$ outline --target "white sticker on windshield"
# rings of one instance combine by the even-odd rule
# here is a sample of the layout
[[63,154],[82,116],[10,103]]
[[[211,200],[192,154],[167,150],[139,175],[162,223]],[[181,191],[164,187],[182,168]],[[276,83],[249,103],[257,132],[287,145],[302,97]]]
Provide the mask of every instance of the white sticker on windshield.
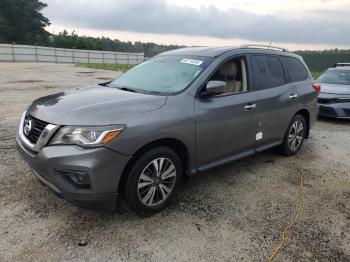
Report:
[[179,62],[183,63],[190,64],[194,65],[199,66],[204,62],[200,60],[190,59],[183,59]]

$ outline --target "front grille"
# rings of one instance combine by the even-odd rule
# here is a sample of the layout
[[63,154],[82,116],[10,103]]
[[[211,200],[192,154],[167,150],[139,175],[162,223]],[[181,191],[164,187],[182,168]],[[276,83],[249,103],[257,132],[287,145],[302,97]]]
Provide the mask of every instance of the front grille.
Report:
[[23,132],[29,141],[35,144],[38,140],[41,134],[44,129],[48,124],[47,122],[37,119],[28,114],[25,117],[25,119],[23,125]]
[[327,104],[334,103],[336,102],[336,98],[318,98],[318,103],[323,104]]
[[318,102],[319,104],[323,104],[340,103],[346,103],[350,102],[350,98],[344,97],[346,98],[341,97],[343,98],[318,98]]
[[320,112],[318,112],[322,115],[333,116],[337,116],[337,114],[333,108],[327,107],[322,107],[321,105],[320,110]]

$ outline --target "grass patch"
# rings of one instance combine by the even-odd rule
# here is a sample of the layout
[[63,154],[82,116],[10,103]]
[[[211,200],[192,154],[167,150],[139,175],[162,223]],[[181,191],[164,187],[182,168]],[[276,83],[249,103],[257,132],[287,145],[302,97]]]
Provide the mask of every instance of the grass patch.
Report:
[[320,76],[322,72],[314,71],[311,72],[314,79],[318,78]]
[[121,72],[125,72],[133,67],[135,65],[119,64],[97,64],[89,63],[91,64],[85,63],[78,63],[80,64],[75,64],[76,67],[81,67],[97,69],[106,70],[116,71]]

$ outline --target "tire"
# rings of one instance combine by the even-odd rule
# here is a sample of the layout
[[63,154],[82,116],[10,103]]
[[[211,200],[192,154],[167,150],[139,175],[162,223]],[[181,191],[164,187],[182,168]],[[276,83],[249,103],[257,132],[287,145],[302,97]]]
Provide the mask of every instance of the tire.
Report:
[[305,118],[301,115],[295,115],[290,122],[290,123],[286,131],[283,142],[281,146],[281,153],[287,156],[290,156],[295,154],[298,153],[303,144],[306,135],[307,127]]
[[[182,163],[176,152],[170,148],[166,147],[156,147],[146,152],[137,159],[130,171],[124,185],[124,198],[127,205],[130,210],[142,216],[148,216],[159,212],[168,206],[169,206],[182,179],[183,169]],[[157,173],[157,169],[161,170]]]

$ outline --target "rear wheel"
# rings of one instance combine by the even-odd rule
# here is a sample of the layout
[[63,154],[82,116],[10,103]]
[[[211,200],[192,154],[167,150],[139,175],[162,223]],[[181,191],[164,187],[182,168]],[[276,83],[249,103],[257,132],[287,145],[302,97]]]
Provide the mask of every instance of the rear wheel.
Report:
[[306,123],[305,118],[301,115],[295,115],[292,119],[289,125],[284,138],[283,143],[281,147],[282,151],[283,154],[288,156],[296,154],[299,151],[303,144],[306,132]]
[[166,147],[157,147],[146,152],[137,160],[132,168],[126,181],[124,190],[126,203],[131,210],[141,215],[148,215],[159,212],[168,206],[173,198],[176,190],[182,177],[183,170],[181,160],[175,151]]

